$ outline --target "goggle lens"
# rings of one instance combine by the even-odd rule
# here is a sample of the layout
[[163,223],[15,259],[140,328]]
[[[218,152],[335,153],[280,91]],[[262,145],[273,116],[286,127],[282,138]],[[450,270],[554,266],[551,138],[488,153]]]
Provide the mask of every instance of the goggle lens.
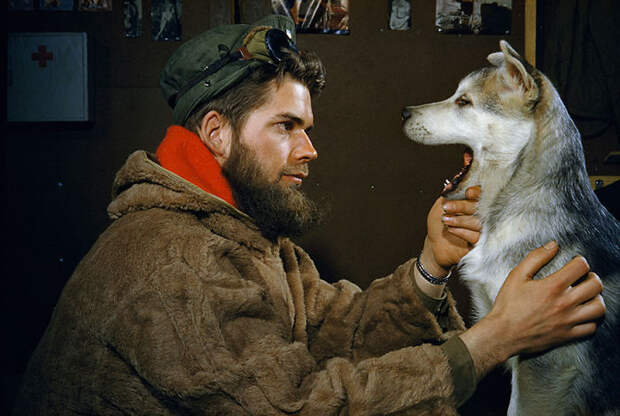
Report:
[[289,49],[298,52],[296,46],[290,37],[286,33],[281,30],[277,29],[271,29],[267,31],[265,38],[265,42],[264,42],[270,57],[274,60],[274,63],[278,63],[284,58],[283,49]]

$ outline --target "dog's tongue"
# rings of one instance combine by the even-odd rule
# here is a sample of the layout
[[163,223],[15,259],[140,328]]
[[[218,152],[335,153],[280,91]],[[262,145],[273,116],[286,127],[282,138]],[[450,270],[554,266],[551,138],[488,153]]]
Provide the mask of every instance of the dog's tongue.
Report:
[[465,166],[469,166],[471,163],[473,159],[473,156],[470,150],[465,150],[463,156],[464,160],[464,164]]

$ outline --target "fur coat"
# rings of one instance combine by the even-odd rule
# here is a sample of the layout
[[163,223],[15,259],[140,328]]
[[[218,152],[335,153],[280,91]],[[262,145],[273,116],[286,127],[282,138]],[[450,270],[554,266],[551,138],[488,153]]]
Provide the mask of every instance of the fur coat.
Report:
[[48,414],[114,415],[119,414],[167,415],[178,414],[224,415],[357,415],[418,414],[447,415],[456,413],[453,380],[447,352],[438,345],[465,328],[450,296],[436,316],[423,306],[412,281],[412,260],[398,267],[392,275],[376,280],[364,291],[347,281],[330,284],[320,279],[311,258],[286,237],[273,241],[265,239],[247,215],[159,166],[154,157],[141,150],[131,155],[116,177],[109,212],[114,221],[85,256],[66,285],[44,335],[30,361],[15,414],[39,415]]

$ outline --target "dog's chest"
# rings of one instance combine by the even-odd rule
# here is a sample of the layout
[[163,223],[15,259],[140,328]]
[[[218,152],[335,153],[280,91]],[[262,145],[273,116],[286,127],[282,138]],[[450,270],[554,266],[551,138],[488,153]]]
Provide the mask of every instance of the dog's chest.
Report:
[[490,236],[482,234],[480,240],[477,244],[460,262],[460,274],[462,279],[468,286],[472,292],[472,296],[477,314],[481,317],[488,313],[499,291],[511,269],[510,265],[505,262],[505,253],[497,247],[503,247],[502,245],[498,245],[496,239],[489,239]]

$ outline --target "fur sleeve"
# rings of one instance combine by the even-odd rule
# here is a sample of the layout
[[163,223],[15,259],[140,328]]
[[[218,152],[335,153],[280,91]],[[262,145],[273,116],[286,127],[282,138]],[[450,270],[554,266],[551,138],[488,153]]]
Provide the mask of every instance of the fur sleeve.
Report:
[[375,281],[364,292],[351,282],[343,281],[331,285],[320,279],[317,271],[308,255],[300,247],[295,247],[285,256],[285,266],[289,275],[298,273],[303,283],[303,299],[297,299],[296,302],[305,304],[309,336],[308,343],[313,356],[320,362],[333,357],[343,357],[357,361],[367,358],[376,357],[397,349],[426,343],[439,344],[466,328],[458,312],[453,297],[448,293],[444,309],[435,315],[426,308],[416,292],[412,277],[413,259],[397,268],[393,274]]
[[[328,358],[320,366],[304,342],[292,341],[271,311],[260,286],[227,272],[206,280],[181,260],[164,266],[150,277],[140,293],[133,293],[131,302],[110,330],[108,342],[152,392],[171,408],[192,413],[206,410],[206,414],[239,414],[270,415],[291,414],[324,416],[347,414],[455,414],[451,376],[447,358],[440,347],[428,344],[397,350],[378,357],[355,361],[342,357]],[[339,291],[356,298],[361,292],[344,283],[332,293],[332,301],[339,299]],[[350,313],[351,318],[365,317],[368,310],[361,306],[358,312]],[[332,305],[326,314],[335,313],[336,307]]]

